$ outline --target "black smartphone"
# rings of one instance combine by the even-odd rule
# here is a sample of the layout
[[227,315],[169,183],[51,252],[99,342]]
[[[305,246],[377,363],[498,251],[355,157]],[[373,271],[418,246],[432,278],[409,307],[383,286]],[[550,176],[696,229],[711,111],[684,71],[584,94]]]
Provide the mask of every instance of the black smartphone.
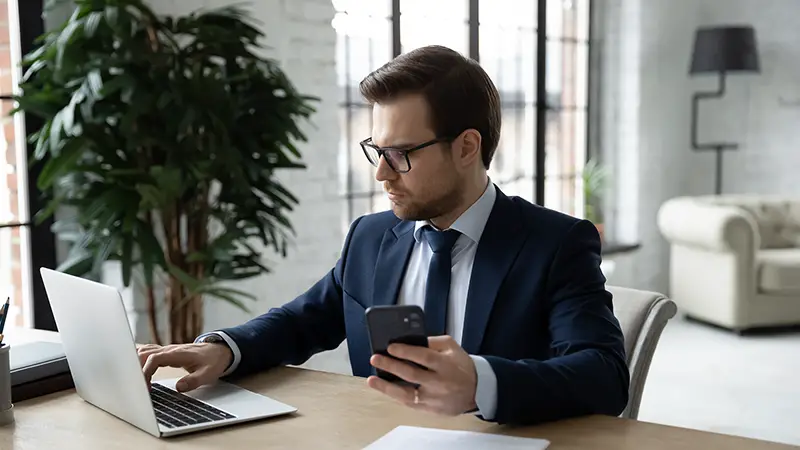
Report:
[[[424,311],[418,306],[410,305],[387,305],[370,307],[366,311],[366,319],[372,354],[379,354],[394,358],[393,356],[389,355],[387,349],[390,344],[397,343],[426,347],[428,346],[428,339],[425,329]],[[409,383],[392,374],[376,368],[376,375],[390,382],[415,386],[413,383]],[[423,366],[410,362],[408,363],[427,370]]]

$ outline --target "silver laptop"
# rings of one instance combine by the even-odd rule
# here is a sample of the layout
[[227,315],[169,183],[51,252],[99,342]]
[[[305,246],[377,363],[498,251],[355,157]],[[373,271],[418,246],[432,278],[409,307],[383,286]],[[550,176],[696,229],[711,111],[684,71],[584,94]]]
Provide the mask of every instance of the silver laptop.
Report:
[[292,413],[296,408],[220,380],[214,383],[186,393],[179,393],[173,388],[178,379],[154,381],[148,391],[121,295],[116,288],[48,269],[42,268],[41,273],[78,395],[89,403],[157,437],[165,437]]

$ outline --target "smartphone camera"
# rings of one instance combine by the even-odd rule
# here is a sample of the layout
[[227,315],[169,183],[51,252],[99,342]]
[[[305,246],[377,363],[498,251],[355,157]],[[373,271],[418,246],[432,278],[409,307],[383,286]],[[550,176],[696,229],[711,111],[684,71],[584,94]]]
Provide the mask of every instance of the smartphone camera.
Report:
[[419,316],[416,314],[412,314],[411,317],[405,317],[404,316],[403,321],[406,326],[412,330],[416,330],[422,328],[422,325],[419,320]]
[[411,330],[417,330],[421,328],[422,328],[421,320],[421,316],[418,314],[413,312],[406,317],[406,322]]

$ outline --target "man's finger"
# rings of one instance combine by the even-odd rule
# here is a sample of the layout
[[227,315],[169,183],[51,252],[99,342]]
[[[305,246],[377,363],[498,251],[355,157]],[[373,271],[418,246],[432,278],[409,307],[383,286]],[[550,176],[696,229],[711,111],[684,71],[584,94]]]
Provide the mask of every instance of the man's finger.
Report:
[[178,380],[175,387],[178,392],[185,392],[193,390],[203,385],[208,384],[214,381],[214,377],[210,370],[210,366],[203,366],[195,372],[190,373]]
[[425,384],[432,383],[434,377],[433,373],[414,366],[406,362],[400,361],[394,358],[381,355],[373,355],[370,361],[373,366],[377,368],[393,374],[408,382],[419,384]]
[[156,345],[146,345],[137,349],[138,358],[139,356],[140,365],[144,365],[148,357],[152,354],[161,351],[163,347]]
[[407,360],[415,363],[434,371],[439,371],[442,366],[442,357],[438,351],[425,347],[402,344],[393,344],[388,347],[388,353],[394,357]]
[[144,344],[137,347],[137,351],[141,352],[142,351],[150,351],[150,350],[162,348],[162,347],[156,344]]
[[434,404],[442,403],[437,401],[431,401],[432,399],[426,399],[422,396],[419,403],[414,403],[414,388],[401,386],[394,384],[375,376],[368,377],[367,383],[370,387],[416,410],[428,412],[434,414],[442,414]]
[[448,335],[443,335],[441,336],[434,336],[428,338],[428,345],[430,349],[437,351],[442,351],[449,350],[458,345],[452,337]]
[[160,367],[182,367],[191,363],[192,354],[182,349],[178,349],[170,351],[155,353],[149,356],[144,364],[143,369],[146,381],[149,383],[156,370]]
[[414,388],[400,385],[393,383],[387,381],[375,376],[370,376],[367,381],[368,382],[368,386],[400,402],[412,407],[419,406],[414,404]]

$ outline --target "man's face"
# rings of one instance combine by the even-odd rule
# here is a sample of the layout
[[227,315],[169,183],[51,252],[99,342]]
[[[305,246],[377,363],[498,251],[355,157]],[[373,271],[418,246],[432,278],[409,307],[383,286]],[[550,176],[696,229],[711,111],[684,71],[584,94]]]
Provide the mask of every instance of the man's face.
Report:
[[[405,173],[399,173],[392,169],[384,158],[380,159],[376,173],[376,180],[383,183],[384,189],[388,194],[393,212],[400,218],[406,220],[426,220],[438,217],[456,207],[460,199],[459,176],[453,160],[455,149],[449,143],[437,143],[407,154],[411,169]],[[423,96],[418,94],[409,94],[385,103],[373,105],[373,119],[372,142],[380,148],[406,149],[411,148],[443,136],[436,136],[430,125],[430,114],[428,105]]]

